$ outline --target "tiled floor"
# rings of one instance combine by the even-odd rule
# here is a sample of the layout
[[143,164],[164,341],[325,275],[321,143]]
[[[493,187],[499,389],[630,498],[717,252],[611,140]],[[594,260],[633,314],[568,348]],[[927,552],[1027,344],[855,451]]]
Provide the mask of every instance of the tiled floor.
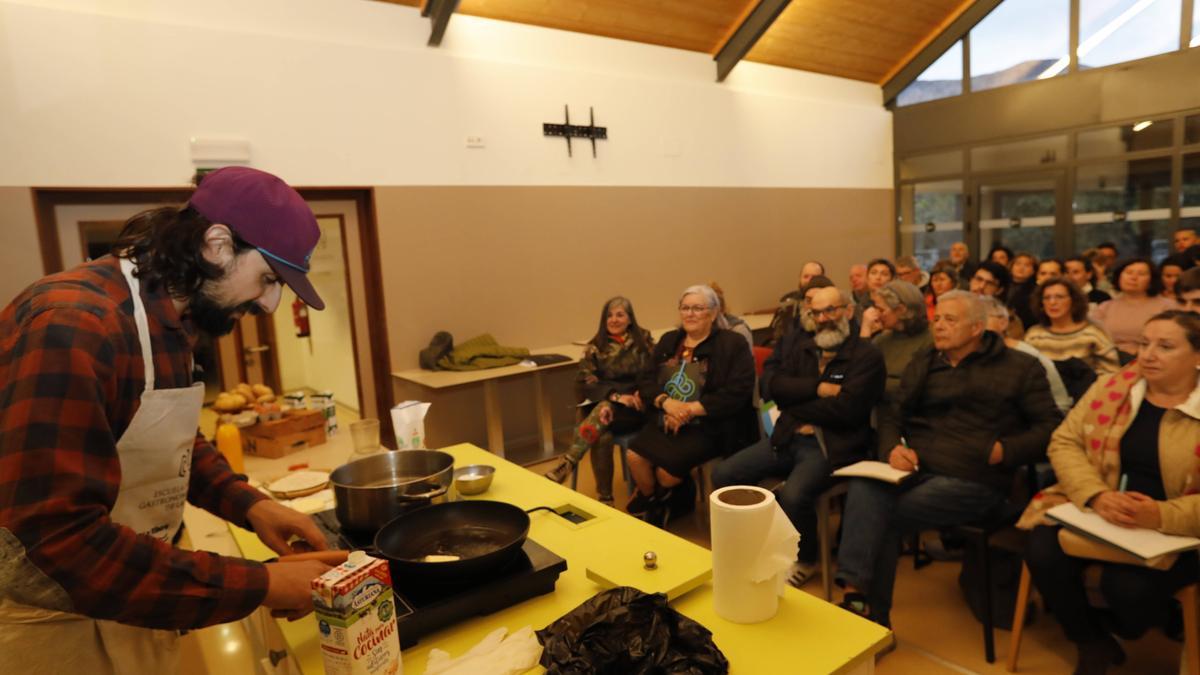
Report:
[[[997,663],[987,664],[983,654],[982,629],[970,612],[957,585],[958,563],[935,562],[918,571],[912,569],[911,558],[903,557],[898,572],[893,614],[894,627],[899,641],[897,649],[879,661],[875,670],[882,675],[936,675],[956,673],[1005,673],[1010,633],[1003,630],[995,631]],[[245,632],[237,625],[192,632],[185,639],[184,674],[250,675],[257,672],[247,651]],[[1018,672],[1033,675],[1058,675],[1072,671],[1075,652],[1051,617],[1041,616],[1025,630]],[[1125,667],[1111,671],[1116,674],[1163,675],[1178,673],[1180,646],[1155,631],[1144,638],[1124,645],[1129,658]],[[689,517],[671,525],[671,531],[707,547],[708,535],[699,517]],[[583,461],[577,489],[594,496],[594,481],[588,461]],[[627,500],[627,491],[619,476],[613,489],[618,507]],[[804,590],[814,594],[821,593],[820,579],[814,579]],[[553,461],[528,467],[539,474],[552,466]]]

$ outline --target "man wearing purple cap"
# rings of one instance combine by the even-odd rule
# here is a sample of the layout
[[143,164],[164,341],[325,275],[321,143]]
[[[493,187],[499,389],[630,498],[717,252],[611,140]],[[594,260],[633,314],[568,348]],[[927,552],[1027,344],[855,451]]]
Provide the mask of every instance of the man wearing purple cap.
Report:
[[327,546],[310,519],[267,498],[232,471],[222,456],[197,432],[204,387],[193,379],[192,351],[199,331],[215,336],[229,333],[243,314],[275,311],[284,282],[316,310],[324,306],[306,276],[309,258],[320,236],[315,218],[298,193],[274,175],[237,166],[209,173],[184,208],[161,208],[136,215],[127,222],[112,255],[42,279],[21,293],[0,315],[0,659],[11,672],[172,672],[178,668],[178,630],[234,621],[265,605],[278,615],[299,617],[311,610],[309,582],[328,568],[319,562],[265,564],[173,547],[186,500],[255,533],[280,554],[293,552],[286,540],[294,534],[320,549]]

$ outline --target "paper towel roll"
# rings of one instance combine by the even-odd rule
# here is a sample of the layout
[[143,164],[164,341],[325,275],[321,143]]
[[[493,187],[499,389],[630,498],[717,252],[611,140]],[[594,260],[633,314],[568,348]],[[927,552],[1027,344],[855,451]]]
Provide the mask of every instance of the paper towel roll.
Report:
[[713,567],[713,588],[714,608],[718,616],[737,623],[755,623],[770,619],[777,612],[779,596],[783,593],[785,576],[796,559],[799,534],[778,505],[772,492],[756,486],[730,486],[713,491],[710,498],[710,515]]

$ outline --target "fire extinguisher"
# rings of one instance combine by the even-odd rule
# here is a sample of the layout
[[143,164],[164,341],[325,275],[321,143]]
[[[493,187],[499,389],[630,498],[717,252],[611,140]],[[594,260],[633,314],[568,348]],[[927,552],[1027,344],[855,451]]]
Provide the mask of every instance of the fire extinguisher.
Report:
[[292,305],[293,319],[296,331],[296,337],[301,338],[310,337],[310,326],[308,314],[308,308],[305,302],[297,297]]

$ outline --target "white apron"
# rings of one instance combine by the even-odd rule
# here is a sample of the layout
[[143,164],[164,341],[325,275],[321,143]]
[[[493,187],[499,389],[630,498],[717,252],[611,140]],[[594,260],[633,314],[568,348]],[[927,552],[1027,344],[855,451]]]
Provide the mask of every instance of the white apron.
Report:
[[[122,258],[119,265],[131,291],[142,356],[145,364],[145,387],[138,410],[116,445],[121,467],[121,480],[118,497],[110,515],[111,521],[170,543],[181,527],[191,465],[191,457],[204,396],[204,383],[176,389],[156,389],[148,320],[132,262]],[[0,599],[0,653],[4,671],[24,674],[43,673],[108,674],[173,673],[179,670],[178,632],[149,629],[32,607]]]

